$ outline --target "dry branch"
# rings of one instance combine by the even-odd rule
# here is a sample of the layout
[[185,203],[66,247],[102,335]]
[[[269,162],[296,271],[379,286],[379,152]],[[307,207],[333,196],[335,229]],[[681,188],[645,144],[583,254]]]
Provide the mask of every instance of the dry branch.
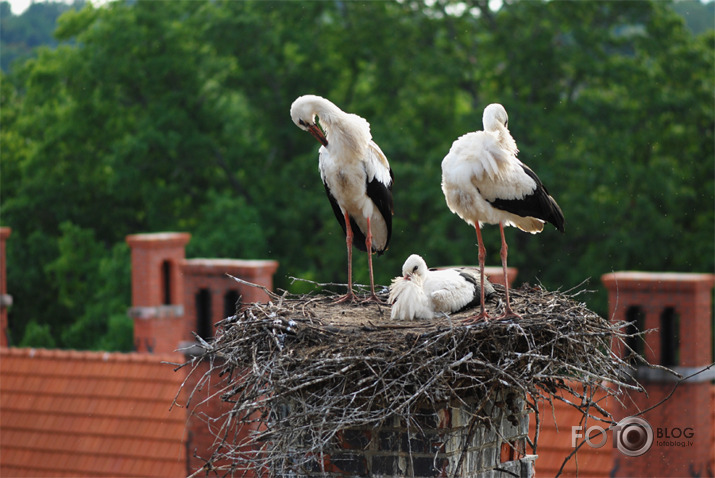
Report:
[[[611,352],[613,340],[625,344],[624,324],[613,324],[591,311],[573,295],[527,286],[512,291],[512,308],[524,318],[520,320],[496,320],[463,326],[462,319],[474,312],[470,311],[429,321],[390,322],[389,306],[374,304],[334,304],[334,296],[271,294],[276,303],[255,304],[218,324],[216,340],[201,344],[202,351],[192,362],[209,361],[211,374],[200,376],[197,387],[203,387],[210,376],[221,378],[218,393],[233,409],[220,417],[206,417],[212,426],[219,425],[212,456],[206,458],[207,466],[220,475],[239,476],[247,470],[281,476],[315,468],[325,450],[333,449],[339,432],[348,428],[378,426],[395,417],[414,424],[417,410],[435,410],[470,399],[474,410],[482,410],[498,391],[515,390],[526,396],[539,424],[539,404],[559,399],[580,410],[588,418],[612,423],[612,416],[593,399],[597,394],[617,397],[623,389],[642,390],[630,374],[631,366]],[[490,417],[475,412],[472,423],[485,423]],[[504,304],[488,304],[492,314]],[[503,295],[503,288],[496,286],[498,297]],[[572,387],[574,381],[580,382],[579,391]],[[532,442],[535,454],[538,434]]]

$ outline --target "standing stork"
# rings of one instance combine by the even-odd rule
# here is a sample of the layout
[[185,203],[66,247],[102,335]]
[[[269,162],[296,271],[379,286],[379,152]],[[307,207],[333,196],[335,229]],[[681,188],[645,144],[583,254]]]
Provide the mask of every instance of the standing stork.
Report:
[[[478,253],[481,279],[484,283],[484,264],[486,253],[480,231],[482,224],[499,224],[501,236],[501,256],[506,294],[506,308],[503,316],[519,316],[513,312],[510,305],[507,275],[507,246],[504,235],[504,226],[514,226],[526,232],[534,234],[542,231],[546,221],[554,225],[560,232],[564,232],[564,216],[559,206],[533,171],[516,157],[518,149],[508,129],[508,115],[501,104],[490,104],[483,112],[483,131],[467,133],[455,140],[449,152],[442,162],[442,188],[449,209],[475,228],[478,242]],[[488,318],[482,297],[480,314],[474,317],[473,321]]]
[[[319,150],[319,171],[334,213],[346,236],[348,263],[348,293],[338,301],[355,301],[355,296],[352,289],[352,245],[368,253],[371,299],[380,301],[375,294],[372,261],[372,253],[382,254],[388,247],[391,238],[393,207],[392,189],[393,175],[386,157],[371,136],[369,123],[363,117],[344,112],[329,100],[316,95],[305,95],[296,99],[291,106],[290,114],[293,122],[300,128],[312,134],[322,145]],[[316,116],[325,132],[316,124]]]

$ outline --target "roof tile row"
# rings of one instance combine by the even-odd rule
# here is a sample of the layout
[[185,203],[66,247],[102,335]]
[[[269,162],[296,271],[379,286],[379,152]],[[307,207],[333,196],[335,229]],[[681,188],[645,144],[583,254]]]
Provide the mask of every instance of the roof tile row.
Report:
[[10,348],[0,348],[0,477],[49,476],[140,477],[185,476],[187,472],[185,441],[186,411],[180,408],[171,409],[172,401],[179,390],[185,374],[162,362],[179,363],[184,360],[180,354],[154,355]]

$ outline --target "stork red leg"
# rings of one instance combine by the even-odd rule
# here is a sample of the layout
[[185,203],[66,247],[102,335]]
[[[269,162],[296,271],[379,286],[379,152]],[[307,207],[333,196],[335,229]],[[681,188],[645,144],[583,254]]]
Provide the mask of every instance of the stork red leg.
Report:
[[504,314],[499,318],[512,317],[521,318],[520,315],[515,313],[511,308],[510,304],[508,275],[507,272],[507,261],[508,247],[505,240],[504,229],[503,224],[501,221],[499,225],[500,227],[501,239],[502,243],[500,252],[503,270],[505,288],[506,302],[506,306]]
[[485,283],[484,267],[486,255],[486,250],[483,244],[479,223],[476,223],[475,227],[478,243],[478,255],[480,270],[480,302],[481,312],[477,315],[466,319],[464,323],[474,323],[483,320],[488,320],[489,316],[485,308],[485,298],[484,287],[481,285]]
[[365,242],[368,255],[368,259],[370,280],[371,295],[370,300],[381,302],[375,293],[373,273],[372,256],[372,242],[371,223],[369,217],[367,217],[367,233]]
[[346,302],[347,301],[352,302],[356,300],[356,298],[353,292],[352,279],[352,255],[353,233],[350,224],[350,219],[348,214],[346,211],[344,215],[346,227],[346,239],[348,263],[348,292],[336,301],[336,303]]

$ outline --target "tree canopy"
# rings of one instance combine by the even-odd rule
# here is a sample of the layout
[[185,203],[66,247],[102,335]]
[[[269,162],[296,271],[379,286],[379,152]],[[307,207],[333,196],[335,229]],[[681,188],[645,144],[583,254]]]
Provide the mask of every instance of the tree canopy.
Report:
[[[57,41],[53,36],[58,17],[73,6],[62,2],[32,2],[22,14],[16,16],[12,13],[10,3],[6,1],[0,1],[0,8],[0,62],[0,68],[5,72],[9,71],[14,62],[20,62],[33,56],[34,50],[40,46],[57,46]],[[84,4],[84,0],[75,0],[74,4],[75,8],[79,8]]]
[[[375,261],[377,283],[388,284],[409,254],[420,253],[430,265],[477,264],[474,231],[447,209],[440,187],[441,161],[456,137],[481,128],[482,108],[495,101],[505,105],[522,160],[534,168],[563,209],[567,222],[564,236],[549,227],[537,237],[509,229],[510,264],[519,269],[518,281],[541,282],[548,288],[572,288],[588,278],[596,289],[601,274],[615,270],[712,271],[715,256],[713,60],[714,30],[694,36],[668,4],[661,2],[506,2],[496,11],[485,1],[322,2],[139,1],[70,10],[59,18],[55,37],[60,46],[45,48],[1,78],[2,224],[14,228],[8,247],[8,280],[15,304],[11,310],[12,340],[82,348],[131,349],[131,324],[124,314],[129,303],[129,253],[123,237],[131,233],[179,230],[192,233],[188,256],[271,258],[281,263],[275,285],[296,290],[286,276],[345,282],[344,238],[325,197],[317,170],[317,142],[293,126],[287,111],[299,94],[318,94],[367,119],[395,174],[395,216],[392,248]],[[488,263],[498,264],[499,228],[484,226]],[[366,258],[356,253],[354,264],[356,281],[367,282]],[[588,299],[596,310],[605,314],[605,292]]]

